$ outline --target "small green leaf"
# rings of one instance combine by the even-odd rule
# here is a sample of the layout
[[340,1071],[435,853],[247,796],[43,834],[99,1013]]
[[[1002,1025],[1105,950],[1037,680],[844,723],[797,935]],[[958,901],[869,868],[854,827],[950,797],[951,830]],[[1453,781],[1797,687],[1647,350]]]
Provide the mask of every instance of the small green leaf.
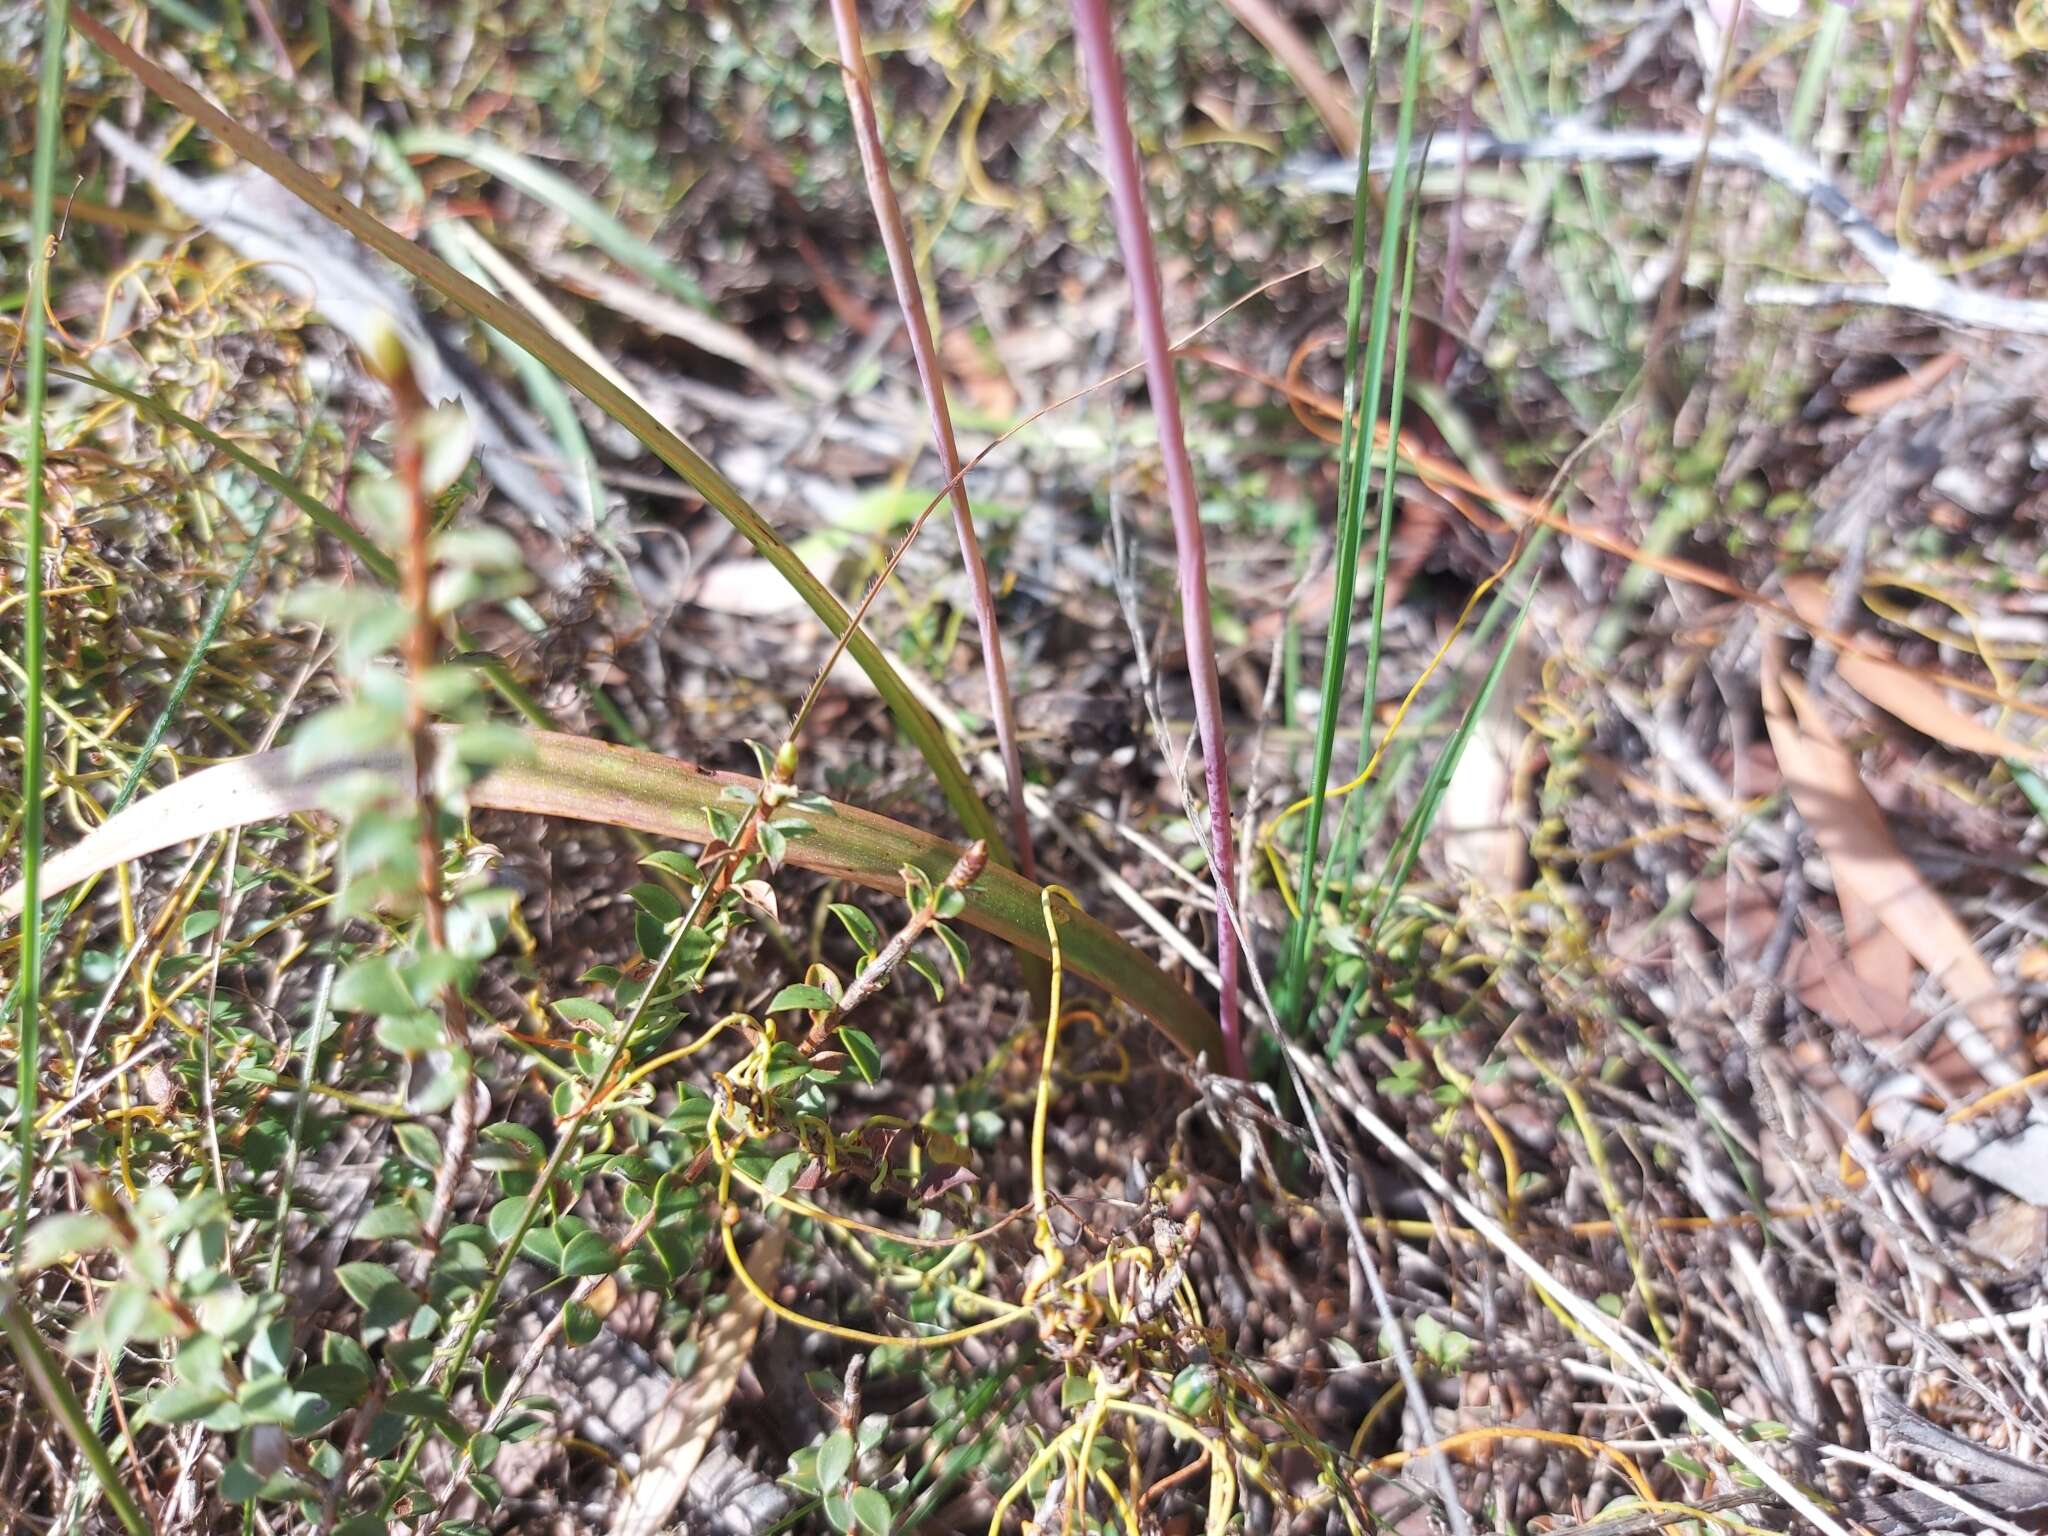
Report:
[[107,1218],[94,1212],[87,1211],[45,1217],[31,1230],[23,1248],[20,1265],[23,1272],[33,1273],[73,1253],[88,1254],[112,1246],[115,1231]]
[[366,1261],[342,1264],[336,1272],[336,1277],[346,1294],[360,1306],[367,1310],[373,1306],[379,1297],[394,1289],[403,1289],[395,1273],[383,1265]]
[[336,981],[332,1001],[337,1010],[377,1015],[410,1013],[417,1008],[417,1003],[407,988],[390,956],[379,953],[354,962]]
[[886,1497],[876,1488],[862,1487],[853,1491],[851,1499],[852,1510],[859,1525],[869,1536],[887,1536],[892,1524],[892,1512]]
[[858,907],[845,903],[833,903],[828,908],[860,947],[864,956],[874,954],[881,946],[882,940],[878,927],[868,915]]
[[683,915],[683,907],[676,895],[666,887],[651,883],[641,883],[632,887],[628,893],[629,898],[658,922],[665,925],[674,922]]
[[354,1236],[364,1240],[377,1240],[417,1237],[422,1230],[419,1216],[408,1207],[394,1202],[375,1206],[358,1224]]
[[775,1160],[761,1180],[761,1185],[765,1193],[772,1197],[779,1197],[785,1194],[805,1161],[807,1155],[800,1150],[790,1152]]
[[576,1232],[563,1246],[559,1268],[565,1276],[580,1277],[607,1273],[615,1267],[616,1260],[611,1243],[594,1230]]
[[380,1016],[375,1028],[376,1039],[387,1049],[406,1056],[417,1057],[441,1048],[446,1040],[442,1020],[434,1014],[423,1012]]
[[175,1381],[150,1399],[136,1419],[138,1424],[148,1423],[171,1424],[189,1422],[203,1418],[228,1401],[228,1393],[218,1388],[201,1386],[183,1381]]
[[932,989],[935,999],[943,1000],[945,993],[943,978],[934,966],[920,954],[913,951],[905,955],[905,963],[908,968],[925,979]]
[[856,1028],[842,1027],[836,1032],[854,1066],[864,1081],[871,1084],[879,1080],[881,1060],[877,1046],[870,1036]]
[[969,959],[969,952],[965,941],[950,927],[943,923],[934,924],[933,931],[945,949],[960,981],[966,982]]
[[817,1460],[818,1487],[822,1490],[838,1489],[851,1469],[855,1452],[855,1443],[851,1434],[841,1429],[828,1437],[820,1447]]
[[805,984],[792,984],[782,988],[770,1003],[767,1011],[772,1013],[800,1009],[825,1011],[836,1005],[834,999],[821,987]]
[[644,865],[655,868],[689,884],[702,884],[705,878],[696,862],[687,854],[674,850],[660,850],[644,857],[639,861]]

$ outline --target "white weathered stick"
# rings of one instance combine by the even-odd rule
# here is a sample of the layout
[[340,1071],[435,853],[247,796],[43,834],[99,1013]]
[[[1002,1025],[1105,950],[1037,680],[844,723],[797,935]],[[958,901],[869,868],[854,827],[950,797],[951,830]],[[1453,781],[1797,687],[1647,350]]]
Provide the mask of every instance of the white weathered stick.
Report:
[[[1816,207],[1838,226],[1850,247],[1884,279],[1881,283],[1828,285],[1816,289],[1768,283],[1750,291],[1752,301],[1771,304],[1858,303],[1910,310],[1955,326],[2048,337],[2048,300],[2012,298],[1963,287],[1899,245],[1832,182],[1818,159],[1753,121],[1724,111],[1714,136],[1704,143],[1697,132],[1607,129],[1575,117],[1564,119],[1528,139],[1511,140],[1475,133],[1461,145],[1455,133],[1423,141],[1426,167],[1455,167],[1460,158],[1516,162],[1641,163],[1665,173],[1687,173],[1703,156],[1710,165],[1754,172],[1775,182]],[[1293,162],[1281,173],[1283,181],[1313,192],[1349,195],[1355,190],[1356,162],[1322,160]],[[1373,155],[1374,172],[1392,169],[1392,147],[1383,147]]]

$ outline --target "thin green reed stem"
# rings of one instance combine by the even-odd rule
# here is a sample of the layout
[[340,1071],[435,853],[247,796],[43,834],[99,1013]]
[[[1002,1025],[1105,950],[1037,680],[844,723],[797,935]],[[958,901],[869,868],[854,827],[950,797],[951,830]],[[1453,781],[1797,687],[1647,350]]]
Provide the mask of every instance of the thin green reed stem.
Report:
[[[1422,204],[1419,196],[1409,205],[1398,317],[1392,344],[1394,362],[1387,420],[1388,444],[1382,475],[1366,677],[1360,706],[1359,773],[1371,757],[1379,671],[1383,648],[1383,636],[1394,521],[1393,508],[1406,392],[1410,326]],[[1363,822],[1353,825],[1351,812],[1359,797],[1356,793],[1346,798],[1325,870],[1335,870],[1340,881],[1348,883],[1354,874]],[[1418,54],[1411,42],[1420,32],[1412,31],[1406,92],[1412,99],[1418,79],[1412,70]],[[1318,889],[1318,901],[1328,884],[1328,875]],[[1352,827],[1352,837],[1347,838],[1346,827]]]
[[39,894],[43,833],[42,795],[45,772],[43,673],[45,664],[43,540],[46,396],[48,355],[46,301],[52,247],[55,170],[62,125],[63,57],[68,21],[68,0],[47,0],[31,188],[31,272],[27,298],[24,402],[29,433],[26,451],[24,668],[22,885],[24,892],[19,989],[17,1182],[13,1229],[13,1251],[21,1252],[33,1196],[40,1038],[40,977],[43,955]]
[[[1362,370],[1359,351],[1364,252],[1370,204],[1371,91],[1362,100],[1358,180],[1355,189],[1352,262],[1347,304],[1347,345],[1344,420],[1341,431],[1339,552],[1331,620],[1326,639],[1316,747],[1302,857],[1298,902],[1303,916],[1291,932],[1284,1011],[1294,1013],[1303,994],[1309,944],[1329,867],[1320,857],[1322,825],[1348,658],[1357,564],[1369,494],[1373,436],[1381,399],[1406,190],[1408,152],[1412,139],[1419,72],[1421,27],[1410,26],[1393,168],[1390,175]],[[1374,698],[1382,642],[1391,503],[1382,502],[1366,681],[1366,700]],[[1376,0],[1366,69],[1368,81],[1377,58],[1385,0]],[[1390,479],[1395,450],[1390,441],[1388,461]],[[1369,740],[1360,741],[1361,755],[1371,750]]]

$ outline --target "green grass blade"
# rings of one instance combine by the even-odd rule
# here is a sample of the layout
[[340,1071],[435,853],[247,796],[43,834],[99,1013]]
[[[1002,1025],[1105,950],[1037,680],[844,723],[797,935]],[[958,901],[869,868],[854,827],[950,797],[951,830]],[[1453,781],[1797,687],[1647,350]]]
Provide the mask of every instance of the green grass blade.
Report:
[[715,305],[698,285],[680,272],[640,236],[567,179],[503,145],[430,128],[417,130],[398,137],[397,148],[405,155],[438,155],[463,160],[563,215],[599,249],[667,293],[700,310],[715,313]]
[[45,1345],[18,1292],[9,1287],[0,1293],[0,1327],[33,1391],[79,1449],[123,1528],[133,1536],[151,1536],[151,1526],[118,1476],[113,1459],[53,1356]]
[[18,987],[19,1011],[16,1192],[11,1243],[18,1255],[26,1233],[35,1184],[37,1095],[39,1091],[42,943],[40,885],[43,836],[45,602],[43,572],[48,344],[46,306],[53,247],[53,210],[56,158],[61,135],[68,0],[46,0],[31,184],[31,272],[27,296],[24,405],[28,435],[25,456],[24,589],[22,819],[22,881],[25,898]]
[[[851,619],[835,594],[811,571],[729,481],[682,438],[572,352],[524,312],[466,278],[439,259],[370,216],[92,18],[81,15],[78,27],[104,52],[160,97],[321,214],[473,317],[512,340],[570,382],[680,475],[762,555],[836,636],[847,636]],[[899,677],[878,646],[864,633],[854,632],[846,648],[871,679],[894,719],[925,759],[949,805],[971,836],[989,841],[992,853],[1007,865],[1013,861],[995,817],[981,799],[940,726]]]
[[[1280,1005],[1284,1013],[1294,1014],[1304,993],[1309,945],[1329,868],[1320,856],[1322,826],[1348,661],[1357,565],[1370,486],[1370,463],[1384,375],[1416,103],[1422,28],[1410,25],[1393,167],[1390,176],[1362,368],[1359,347],[1365,237],[1370,217],[1371,93],[1361,103],[1359,173],[1354,199],[1352,264],[1347,300],[1347,345],[1344,418],[1341,434],[1339,544],[1331,618],[1326,637],[1321,694],[1298,894],[1301,918],[1291,931]],[[1390,501],[1382,504],[1366,688],[1369,709],[1375,687],[1382,633]],[[1369,77],[1376,57],[1384,2],[1376,0],[1366,69]]]

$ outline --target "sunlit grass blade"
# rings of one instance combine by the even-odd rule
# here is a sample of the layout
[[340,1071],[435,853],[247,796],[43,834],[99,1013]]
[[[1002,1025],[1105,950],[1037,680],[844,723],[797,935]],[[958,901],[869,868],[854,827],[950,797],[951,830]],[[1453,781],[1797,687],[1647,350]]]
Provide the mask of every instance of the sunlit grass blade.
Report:
[[[363,211],[92,18],[81,15],[78,27],[103,51],[157,95],[317,211],[478,320],[506,336],[570,382],[680,475],[762,555],[836,636],[848,635],[849,616],[834,592],[811,571],[729,481],[681,437],[512,304],[486,290]],[[913,694],[878,647],[865,633],[853,632],[846,649],[867,674],[895,721],[923,756],[947,802],[970,836],[986,839],[1006,864],[1012,858],[994,817],[979,796],[938,722]]]
[[831,0],[841,52],[842,70],[866,181],[931,421],[935,448],[949,483],[954,519],[981,645],[991,718],[1005,772],[1013,846],[1019,870],[1029,879],[1035,876],[1014,712],[1001,632],[985,562],[975,528],[936,347],[908,235],[891,180],[867,71],[856,0]]
[[1209,800],[1211,861],[1217,895],[1217,949],[1225,1069],[1243,1077],[1245,1065],[1239,1029],[1238,942],[1230,915],[1236,908],[1228,751],[1224,730],[1199,499],[1182,423],[1176,363],[1165,323],[1158,268],[1108,0],[1073,0],[1073,13],[1134,311],[1162,453],[1164,478],[1174,530],[1185,645]]
[[16,1189],[12,1231],[14,1253],[21,1252],[36,1184],[36,1115],[40,1072],[41,974],[43,959],[40,889],[43,835],[45,639],[44,538],[48,344],[46,303],[53,250],[53,214],[56,156],[61,137],[68,0],[46,0],[31,183],[30,273],[26,300],[23,403],[27,430],[23,519],[23,718],[21,875],[27,919],[22,928],[18,984]]

